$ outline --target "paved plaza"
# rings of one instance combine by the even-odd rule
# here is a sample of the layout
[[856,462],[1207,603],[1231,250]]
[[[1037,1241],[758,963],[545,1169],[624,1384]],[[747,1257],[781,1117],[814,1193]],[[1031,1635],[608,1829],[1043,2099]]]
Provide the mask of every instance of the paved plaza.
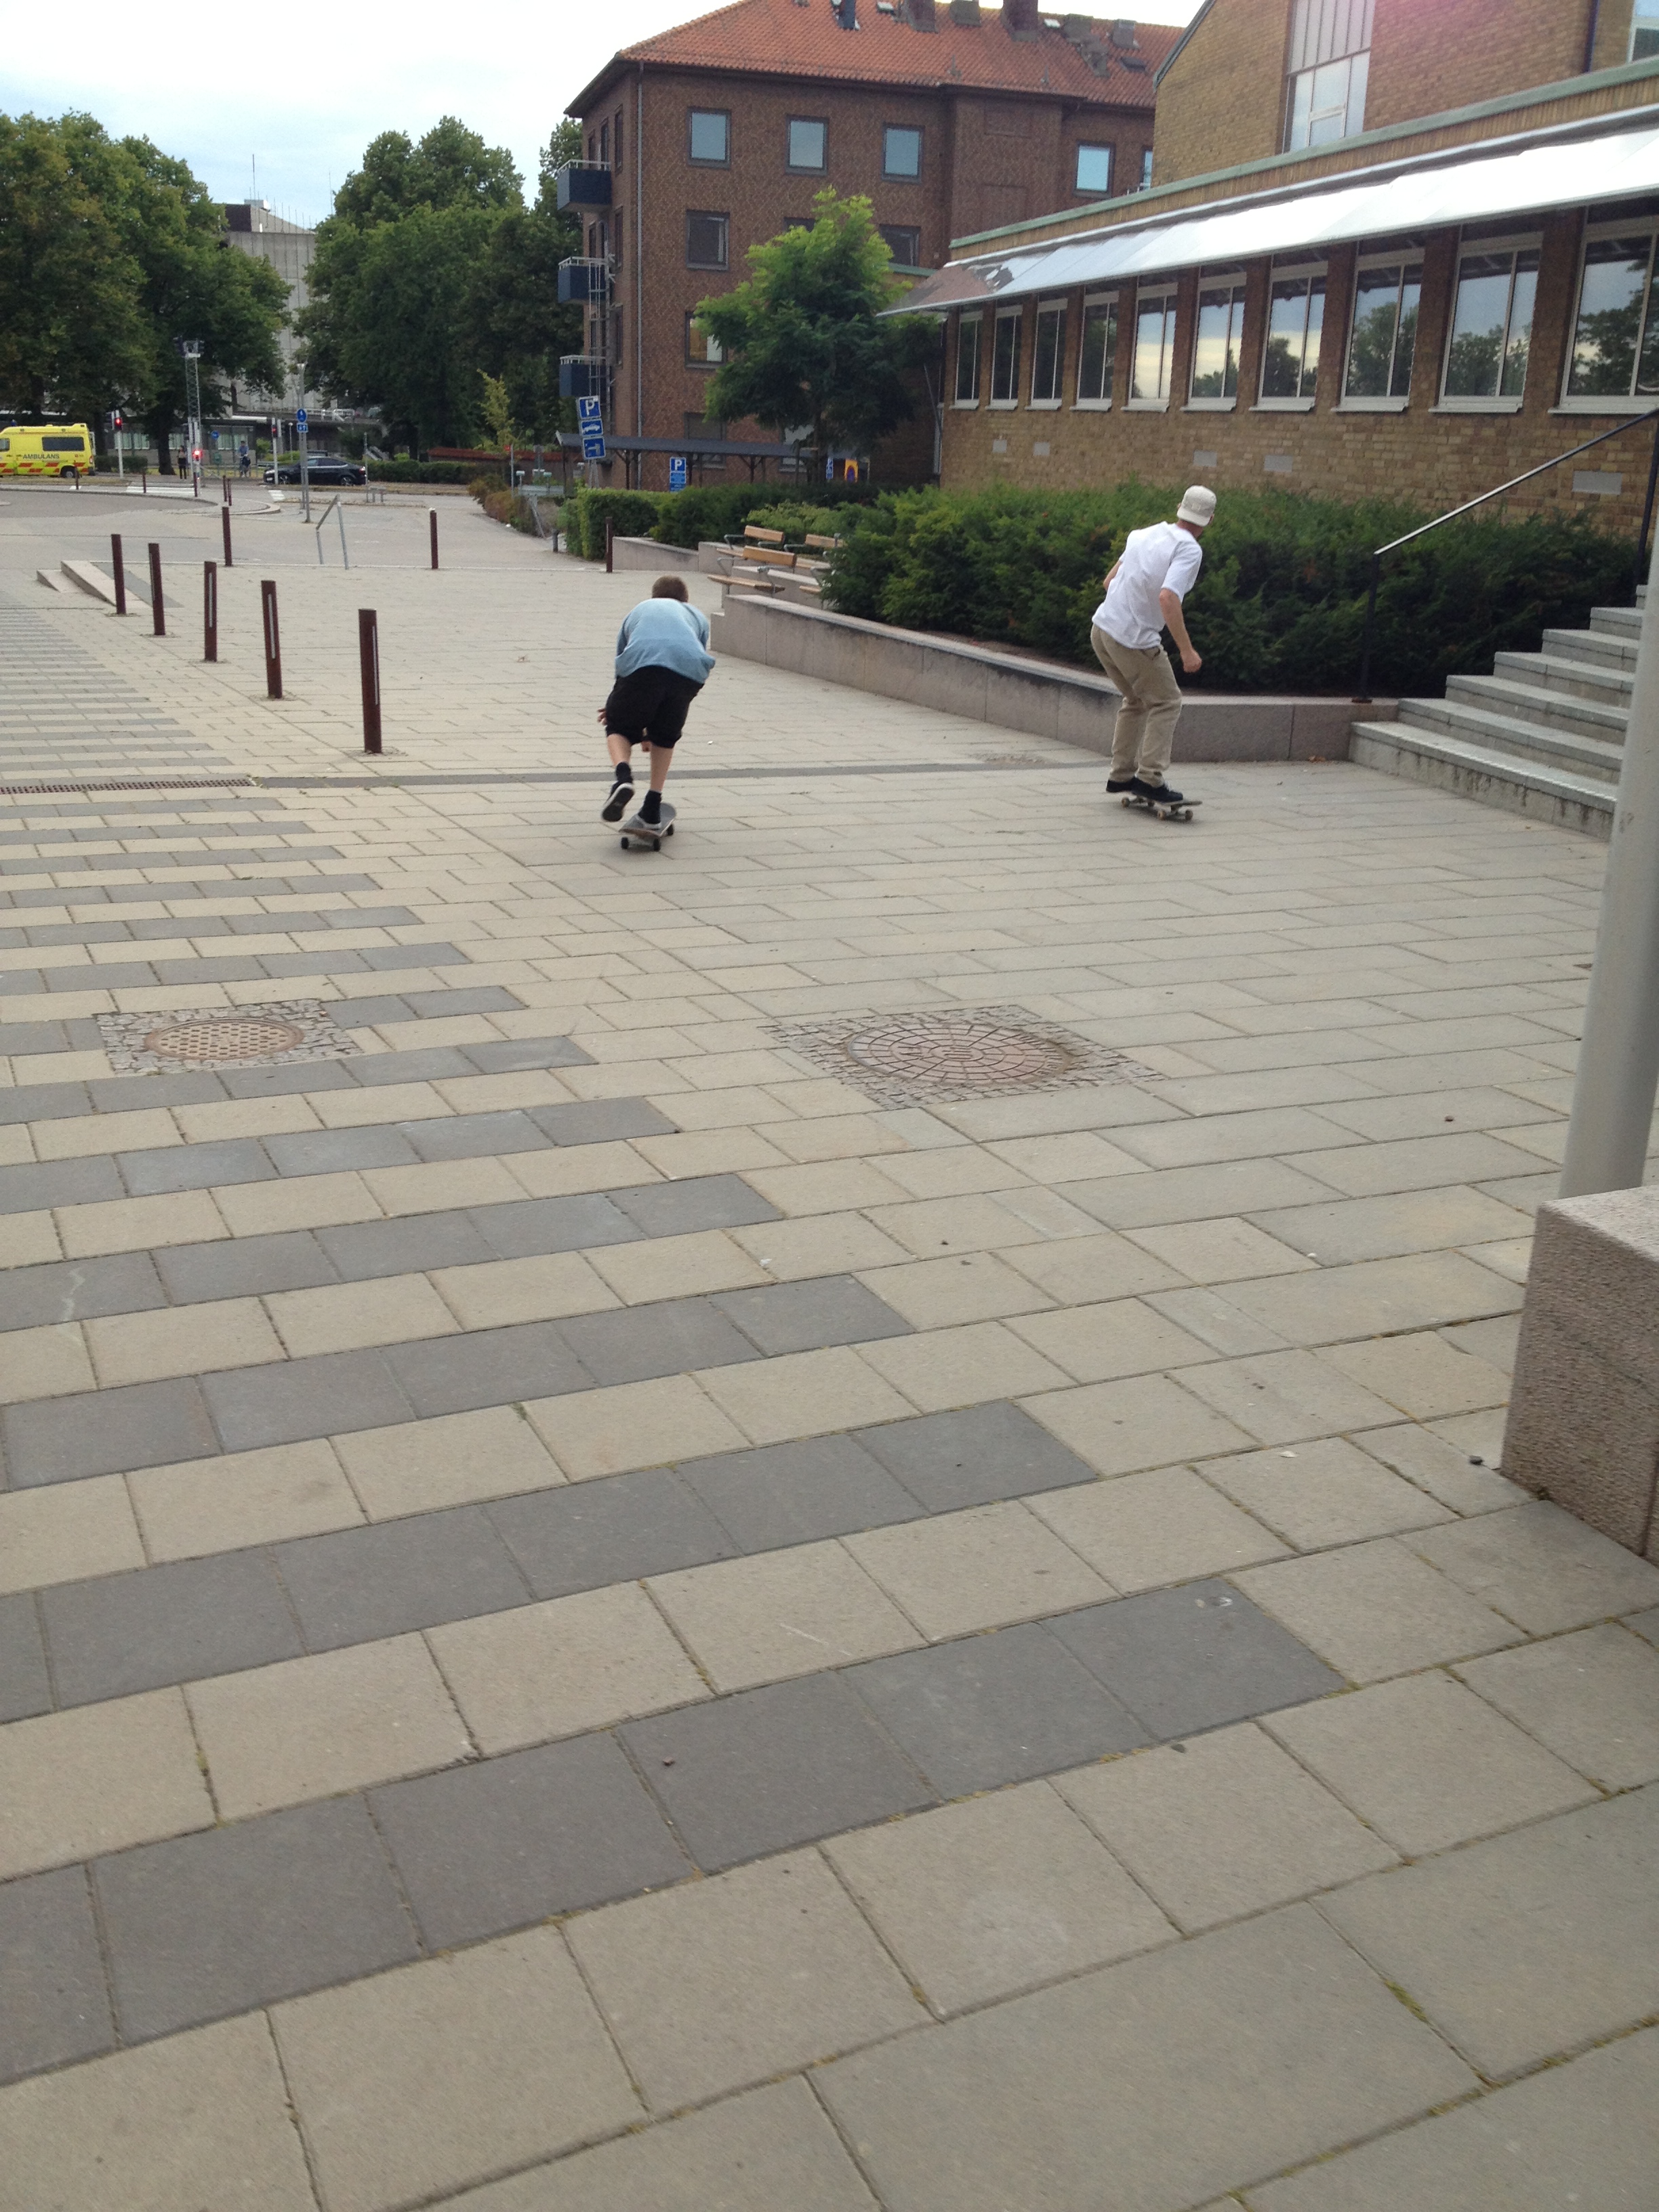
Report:
[[[602,574],[447,501],[434,574],[420,504],[345,509],[350,555],[241,492],[216,666],[200,661],[200,563],[220,550],[216,507],[19,487],[0,507],[0,2212],[1654,2212],[1659,2109],[1659,1573],[1498,1471],[1533,1207],[1554,1194],[1605,848],[1346,763],[1179,769],[1202,814],[1168,826],[1107,803],[1102,761],[1061,746],[728,659],[691,713],[664,850],[625,852],[596,817],[607,781],[596,725],[619,618],[649,579]],[[33,579],[161,542],[170,635]],[[361,757],[356,610],[379,610],[387,751]],[[287,698],[264,697],[259,579],[278,582]]]

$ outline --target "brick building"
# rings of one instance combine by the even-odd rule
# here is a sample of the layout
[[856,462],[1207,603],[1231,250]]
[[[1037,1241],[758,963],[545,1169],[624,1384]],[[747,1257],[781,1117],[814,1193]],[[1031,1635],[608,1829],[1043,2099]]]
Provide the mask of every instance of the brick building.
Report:
[[[937,270],[952,238],[1139,186],[1150,173],[1155,72],[1177,37],[1171,28],[1041,15],[1034,0],[981,10],[977,0],[741,0],[619,53],[569,106],[583,127],[586,161],[562,175],[562,202],[586,210],[586,267],[568,273],[571,295],[589,299],[586,354],[566,365],[564,385],[605,398],[606,427],[647,486],[666,485],[668,448],[695,439],[770,440],[758,425],[707,425],[703,394],[714,366],[691,313],[698,301],[743,281],[747,248],[810,216],[815,191],[867,194],[899,267]],[[929,474],[933,462],[933,423],[923,421],[903,457],[887,457],[886,473]],[[629,454],[633,440],[653,441],[662,449]]]
[[[1601,0],[1599,11],[1552,0],[1212,0],[1168,64],[1158,106],[1152,191],[957,241],[953,263],[917,285],[913,303],[941,310],[949,325],[942,472],[946,484],[1086,485],[1138,475],[1154,480],[1403,495],[1443,510],[1659,407],[1659,9],[1647,0]],[[1547,477],[1516,500],[1558,501],[1635,532],[1656,430],[1646,419],[1578,464]],[[1478,82],[1511,88],[1454,109],[1402,116],[1401,104],[1431,98],[1449,80],[1401,58],[1411,33],[1449,54],[1479,56]],[[1216,144],[1252,152],[1227,169],[1185,173],[1203,138],[1198,68],[1205,55]],[[1577,21],[1566,76],[1529,82],[1540,58],[1559,65],[1562,20]],[[1299,87],[1297,76],[1344,63],[1347,83]]]

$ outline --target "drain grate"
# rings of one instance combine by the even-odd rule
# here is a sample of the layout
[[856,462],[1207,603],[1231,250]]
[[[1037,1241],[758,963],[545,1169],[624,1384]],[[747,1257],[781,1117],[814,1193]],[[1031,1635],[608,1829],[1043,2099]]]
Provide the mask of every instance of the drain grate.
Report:
[[167,1013],[112,1014],[97,1017],[112,1070],[125,1073],[185,1073],[216,1066],[276,1066],[354,1055],[361,1048],[325,1013],[322,1001],[307,999],[234,1010],[198,1009]]
[[1158,1079],[1155,1072],[1073,1031],[1032,1016],[1018,1006],[1001,1006],[944,1012],[920,1012],[774,1024],[769,1031],[776,1041],[883,1104],[895,1107],[981,1098],[1010,1093]]
[[59,782],[0,783],[0,797],[44,795],[74,795],[104,793],[258,788],[255,780],[246,776],[215,779],[155,779]]

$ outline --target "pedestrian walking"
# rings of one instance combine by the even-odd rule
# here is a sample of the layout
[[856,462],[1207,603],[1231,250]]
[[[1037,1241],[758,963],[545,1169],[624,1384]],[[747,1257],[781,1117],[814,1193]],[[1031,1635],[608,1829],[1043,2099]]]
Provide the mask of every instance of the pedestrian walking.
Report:
[[636,605],[624,619],[618,635],[613,687],[598,718],[605,729],[614,778],[600,817],[606,822],[619,822],[634,797],[632,748],[640,742],[650,748],[649,787],[629,828],[649,829],[672,818],[674,809],[663,807],[662,793],[689,708],[715,664],[708,647],[710,628],[707,616],[690,605],[685,580],[676,574],[657,578],[650,598]]
[[239,475],[245,479],[249,476],[251,468],[251,458],[248,447],[245,441],[239,449]]
[[1121,695],[1115,724],[1108,789],[1160,805],[1177,804],[1183,795],[1168,785],[1167,771],[1182,702],[1182,691],[1161,641],[1166,626],[1176,642],[1185,673],[1196,674],[1203,665],[1186,629],[1182,602],[1200,569],[1202,534],[1214,517],[1216,494],[1197,484],[1186,489],[1174,520],[1130,532],[1118,560],[1104,580],[1105,596],[1092,617],[1091,642],[1097,659]]

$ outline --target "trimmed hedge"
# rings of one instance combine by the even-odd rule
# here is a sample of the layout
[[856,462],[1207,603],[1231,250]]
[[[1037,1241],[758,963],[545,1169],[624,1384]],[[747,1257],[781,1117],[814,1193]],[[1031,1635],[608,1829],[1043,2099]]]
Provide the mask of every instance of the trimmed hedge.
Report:
[[795,494],[775,483],[696,486],[661,498],[661,518],[653,533],[659,541],[693,550],[702,539],[714,540],[738,534],[757,509],[805,508],[820,514],[827,508],[871,507],[879,496],[870,486],[817,485]]
[[[476,463],[452,461],[400,459],[390,461],[370,461],[368,465],[369,479],[392,483],[470,485],[479,472]],[[505,481],[503,468],[501,481]]]
[[[1129,481],[1095,492],[1055,495],[1007,490],[957,495],[933,491],[884,495],[835,557],[824,599],[840,611],[901,626],[1034,648],[1093,668],[1088,630],[1103,580],[1131,529],[1173,514],[1180,489]],[[1206,538],[1204,570],[1187,604],[1188,623],[1205,667],[1187,684],[1237,692],[1352,693],[1358,681],[1371,549],[1431,519],[1425,512],[1382,500],[1350,504],[1289,492],[1228,492]],[[1583,626],[1592,605],[1629,597],[1634,548],[1574,515],[1547,514],[1510,520],[1499,515],[1451,524],[1384,560],[1377,611],[1371,686],[1380,695],[1435,694],[1451,673],[1489,668],[1498,650],[1535,650],[1546,626]]]
[[568,550],[592,561],[605,558],[605,523],[609,517],[616,537],[643,537],[653,534],[664,502],[664,496],[650,493],[580,487],[564,502],[562,527],[566,532]]

